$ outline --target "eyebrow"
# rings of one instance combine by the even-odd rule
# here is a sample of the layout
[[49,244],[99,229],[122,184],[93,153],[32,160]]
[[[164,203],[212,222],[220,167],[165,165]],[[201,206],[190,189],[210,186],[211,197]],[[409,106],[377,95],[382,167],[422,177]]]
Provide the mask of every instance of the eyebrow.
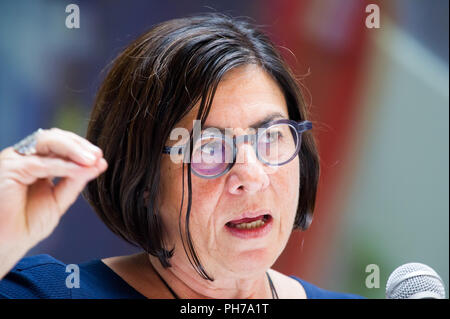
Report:
[[[285,115],[279,112],[274,112],[269,114],[262,119],[256,122],[249,126],[251,128],[256,129],[276,119],[287,119]],[[225,134],[225,128],[214,126],[203,126],[201,131],[211,128],[215,128],[219,130],[224,134]]]

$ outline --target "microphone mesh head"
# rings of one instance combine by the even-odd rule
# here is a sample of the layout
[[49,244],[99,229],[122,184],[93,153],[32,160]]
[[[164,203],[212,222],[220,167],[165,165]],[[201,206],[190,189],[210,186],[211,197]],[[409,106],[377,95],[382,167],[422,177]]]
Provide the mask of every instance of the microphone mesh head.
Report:
[[386,299],[407,299],[419,293],[426,293],[433,294],[441,298],[445,298],[445,289],[442,280],[436,272],[429,266],[419,263],[408,263],[397,268],[390,276],[386,285]]

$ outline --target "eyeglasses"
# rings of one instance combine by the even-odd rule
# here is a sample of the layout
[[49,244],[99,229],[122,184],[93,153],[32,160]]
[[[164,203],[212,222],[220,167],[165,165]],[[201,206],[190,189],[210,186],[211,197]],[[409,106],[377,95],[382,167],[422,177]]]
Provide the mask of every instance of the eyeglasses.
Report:
[[200,177],[210,179],[219,177],[227,173],[233,166],[236,162],[237,152],[237,146],[241,143],[250,143],[253,147],[257,158],[263,163],[272,166],[280,166],[286,164],[296,157],[300,149],[302,133],[308,130],[312,129],[312,123],[308,121],[299,122],[286,119],[280,119],[268,123],[259,128],[257,134],[252,134],[236,136],[230,136],[226,134],[206,131],[201,133],[201,136],[195,140],[192,151],[192,155],[190,159],[186,150],[189,146],[189,142],[183,145],[173,146],[165,146],[163,150],[164,154],[185,154],[185,162],[191,162],[191,167],[194,174]]

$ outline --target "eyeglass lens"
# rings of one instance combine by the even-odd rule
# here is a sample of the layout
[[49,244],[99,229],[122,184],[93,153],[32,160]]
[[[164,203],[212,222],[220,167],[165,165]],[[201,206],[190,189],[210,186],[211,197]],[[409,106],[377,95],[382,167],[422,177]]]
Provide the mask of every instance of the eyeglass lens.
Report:
[[[235,161],[235,150],[233,149],[232,140],[228,140],[221,136],[206,136],[201,137],[194,145],[191,161],[191,166],[197,175],[208,177],[213,177],[221,174]],[[291,160],[297,151],[298,143],[300,139],[295,128],[288,124],[276,124],[267,128],[258,130],[258,135],[256,148],[257,156],[263,163],[270,165],[282,165]]]

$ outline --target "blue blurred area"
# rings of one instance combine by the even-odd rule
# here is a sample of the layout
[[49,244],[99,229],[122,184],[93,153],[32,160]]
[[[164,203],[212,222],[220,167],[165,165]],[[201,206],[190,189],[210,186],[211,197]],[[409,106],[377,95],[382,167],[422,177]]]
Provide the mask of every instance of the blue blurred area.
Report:
[[424,46],[448,64],[449,58],[449,1],[443,0],[433,0],[429,1],[413,0],[395,0],[397,19],[397,24],[414,37]]

